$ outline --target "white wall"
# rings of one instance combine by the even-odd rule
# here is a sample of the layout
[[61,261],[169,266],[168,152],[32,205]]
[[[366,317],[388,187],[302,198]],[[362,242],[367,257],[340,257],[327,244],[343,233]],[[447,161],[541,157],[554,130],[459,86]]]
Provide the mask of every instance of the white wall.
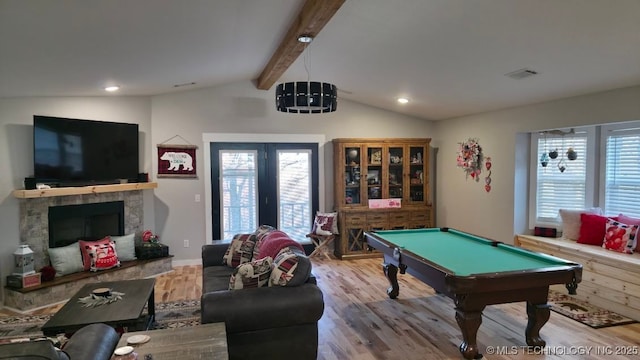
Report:
[[[15,189],[22,189],[24,177],[33,176],[33,115],[44,115],[85,119],[132,123],[138,123],[141,137],[141,171],[150,172],[151,160],[150,152],[151,124],[151,102],[149,98],[141,97],[122,98],[118,97],[93,97],[79,98],[63,97],[59,98],[26,98],[0,99],[0,275],[1,279],[0,283],[4,286],[6,277],[13,271],[13,253],[20,243],[19,220],[19,205],[21,200],[14,198],[11,192]],[[151,200],[153,196],[153,192],[145,191],[144,225],[152,227],[155,218]]]
[[[203,144],[203,134],[219,133],[276,134],[317,134],[324,135],[327,143],[322,147],[325,163],[321,167],[321,179],[324,183],[326,193],[319,196],[324,196],[325,209],[333,209],[333,172],[331,139],[341,137],[433,137],[432,122],[401,115],[339,99],[337,112],[324,114],[288,114],[275,111],[274,89],[267,91],[257,90],[251,82],[247,81],[217,87],[153,97],[152,102],[153,146],[177,135],[185,139],[176,138],[168,143],[179,144],[191,143],[199,146],[197,153],[197,179],[185,179],[157,178],[157,158],[153,159],[153,177],[160,184],[154,192],[156,197],[156,224],[163,240],[172,243],[171,252],[177,261],[200,258],[200,249],[206,240],[206,222],[204,198],[199,204],[195,202],[195,194],[205,195],[205,180],[203,160],[203,151],[208,151]],[[183,248],[183,239],[189,239],[190,248]]]
[[[528,203],[528,177],[529,141],[525,133],[537,130],[640,120],[640,86],[539,104],[437,122],[433,145],[439,148],[439,154],[436,178],[436,213],[438,226],[447,226],[512,244],[515,234],[527,231]],[[492,189],[489,194],[484,191],[484,171],[479,184],[465,177],[464,171],[456,167],[457,143],[472,137],[479,138],[485,156],[492,156]]]

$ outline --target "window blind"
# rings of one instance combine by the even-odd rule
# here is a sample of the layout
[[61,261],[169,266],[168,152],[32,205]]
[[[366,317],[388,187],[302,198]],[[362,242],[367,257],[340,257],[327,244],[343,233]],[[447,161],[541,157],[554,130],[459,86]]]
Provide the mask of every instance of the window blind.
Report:
[[606,140],[606,161],[605,184],[605,203],[604,210],[606,215],[611,216],[615,216],[621,213],[628,216],[636,217],[640,217],[640,129],[631,129],[633,130],[612,131],[608,133]]
[[[537,169],[536,216],[538,221],[555,222],[558,216],[558,209],[585,209],[586,202],[587,135],[579,133],[560,137],[539,137],[537,145],[538,160]],[[547,154],[555,149],[559,153],[556,159],[549,159],[546,167],[541,165],[543,154]],[[576,160],[568,160],[566,153],[569,147],[577,152],[578,156]],[[565,171],[560,171],[563,166]]]

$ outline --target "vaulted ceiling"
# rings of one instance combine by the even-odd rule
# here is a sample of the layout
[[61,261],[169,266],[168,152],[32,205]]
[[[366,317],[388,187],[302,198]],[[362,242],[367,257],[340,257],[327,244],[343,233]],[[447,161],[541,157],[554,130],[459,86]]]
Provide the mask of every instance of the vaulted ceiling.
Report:
[[[0,97],[49,96],[148,96],[250,80],[265,91],[274,91],[273,83],[308,79],[335,83],[339,89],[339,99],[346,99],[430,120],[437,120],[626,87],[640,85],[640,0],[344,0],[313,0],[305,6],[306,0],[0,0]],[[318,34],[306,50],[294,43],[281,44],[294,37],[296,30],[308,25]],[[530,69],[538,74],[517,80],[504,75],[520,69]],[[117,94],[106,95],[103,88],[111,83],[122,87]],[[409,98],[409,104],[400,105],[395,100],[402,96]]]

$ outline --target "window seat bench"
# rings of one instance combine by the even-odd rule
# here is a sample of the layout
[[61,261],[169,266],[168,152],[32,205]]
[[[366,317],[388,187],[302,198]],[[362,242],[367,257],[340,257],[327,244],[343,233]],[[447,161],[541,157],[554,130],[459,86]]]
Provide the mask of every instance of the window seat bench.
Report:
[[[577,298],[603,308],[634,319],[640,322],[640,253],[626,254],[616,252],[592,245],[580,244],[575,241],[558,238],[551,238],[528,235],[516,235],[514,244],[523,248],[551,255],[582,264],[583,268],[582,282],[578,284]],[[564,286],[552,286],[553,289],[566,293]]]
[[58,277],[48,282],[43,282],[39,285],[22,289],[4,288],[4,306],[14,311],[23,313],[65,301],[78,292],[81,287],[89,283],[93,283],[146,278],[153,277],[172,270],[172,256],[142,260],[137,260],[122,262],[120,267],[95,272],[85,271]]

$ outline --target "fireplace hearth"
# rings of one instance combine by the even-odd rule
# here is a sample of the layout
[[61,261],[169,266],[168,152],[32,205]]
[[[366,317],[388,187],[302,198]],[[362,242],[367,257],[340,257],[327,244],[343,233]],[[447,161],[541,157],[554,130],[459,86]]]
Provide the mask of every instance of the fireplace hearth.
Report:
[[79,240],[85,240],[89,241],[101,239],[109,235],[120,236],[124,235],[124,201],[114,201],[112,202],[106,202],[59,206],[49,207],[48,215],[49,227],[49,248],[65,246],[76,242]]

